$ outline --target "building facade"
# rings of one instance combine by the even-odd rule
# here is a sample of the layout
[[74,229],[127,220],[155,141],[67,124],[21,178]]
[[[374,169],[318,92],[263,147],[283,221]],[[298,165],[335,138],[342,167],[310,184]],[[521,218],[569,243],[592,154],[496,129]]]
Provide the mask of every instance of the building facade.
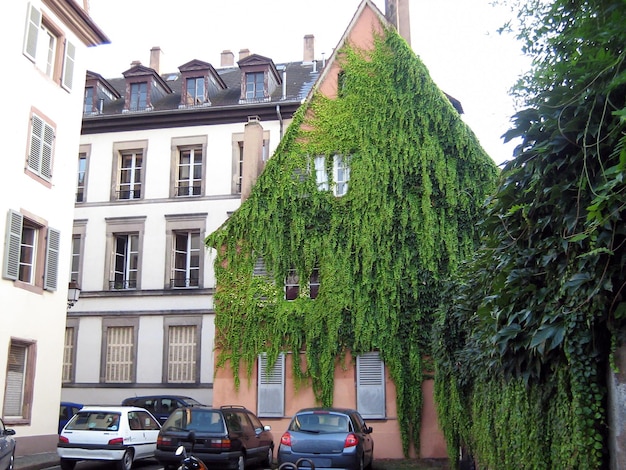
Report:
[[0,187],[1,232],[4,241],[0,290],[3,305],[0,323],[0,370],[3,378],[0,393],[3,422],[16,430],[17,455],[53,450],[56,445],[61,382],[61,374],[69,276],[68,265],[72,235],[76,153],[79,146],[85,70],[82,64],[88,47],[110,42],[77,2],[66,0],[23,0],[6,9],[1,21],[4,38],[3,57],[11,72],[0,77],[0,82],[7,93],[7,117],[3,126],[5,155]]
[[305,36],[302,61],[276,65],[270,58],[241,50],[237,62],[232,51],[222,52],[219,68],[199,59],[180,65],[176,71],[160,72],[160,48],[151,50],[149,67],[135,62],[119,77],[106,79],[93,71],[87,71],[81,141],[78,164],[71,256],[71,279],[82,287],[80,300],[67,314],[62,398],[79,403],[118,404],[126,397],[157,393],[186,395],[206,404],[212,405],[214,333],[213,293],[215,284],[211,252],[203,245],[206,236],[223,224],[249,194],[253,183],[278,145],[293,114],[319,74],[319,66],[313,57],[313,36]]

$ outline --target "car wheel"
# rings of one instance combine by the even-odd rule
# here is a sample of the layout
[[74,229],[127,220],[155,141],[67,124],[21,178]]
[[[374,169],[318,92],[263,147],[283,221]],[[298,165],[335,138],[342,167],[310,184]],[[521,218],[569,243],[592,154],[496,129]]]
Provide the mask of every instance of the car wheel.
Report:
[[120,470],[131,470],[133,463],[133,454],[132,450],[128,449],[124,454],[122,458],[122,459],[117,462],[117,469]]
[[267,455],[265,459],[263,460],[261,465],[265,468],[271,468],[273,463],[273,448],[270,446],[268,449]]
[[364,470],[365,466],[364,465],[364,456],[362,456],[360,460],[359,469],[360,470]]
[[243,454],[239,456],[237,464],[237,470],[245,470],[245,457]]
[[73,470],[76,464],[75,460],[64,459],[60,459],[60,466],[62,470]]

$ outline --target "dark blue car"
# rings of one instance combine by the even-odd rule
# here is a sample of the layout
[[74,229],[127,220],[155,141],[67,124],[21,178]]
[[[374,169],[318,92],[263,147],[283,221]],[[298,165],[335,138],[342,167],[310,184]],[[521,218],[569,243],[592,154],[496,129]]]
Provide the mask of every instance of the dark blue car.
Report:
[[58,429],[58,434],[60,434],[62,429],[67,423],[71,417],[79,411],[83,406],[83,404],[76,403],[72,402],[60,402],[59,418]]
[[15,430],[5,427],[4,423],[0,418],[0,469],[5,469],[12,470],[14,465],[15,455],[15,441],[12,435],[15,435]]

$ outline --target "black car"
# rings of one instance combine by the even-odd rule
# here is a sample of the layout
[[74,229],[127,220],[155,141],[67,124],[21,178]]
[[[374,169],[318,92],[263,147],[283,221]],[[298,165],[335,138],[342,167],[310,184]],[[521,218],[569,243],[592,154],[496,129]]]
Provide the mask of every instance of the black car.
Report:
[[152,415],[156,417],[160,424],[162,425],[173,411],[178,408],[188,406],[204,406],[193,398],[179,395],[152,395],[148,396],[141,396],[125,398],[122,402],[122,406],[135,406],[143,408],[149,411]]
[[277,455],[279,465],[289,462],[295,464],[302,459],[312,462],[316,468],[337,468],[353,470],[371,469],[373,464],[374,441],[371,436],[372,428],[367,426],[361,415],[356,410],[339,408],[320,408],[305,408],[297,412],[292,419],[286,431],[281,437]]
[[273,464],[273,437],[270,431],[270,426],[264,426],[256,415],[243,406],[223,406],[219,408],[200,406],[180,408],[174,411],[164,424],[158,436],[155,457],[167,470],[177,468],[183,456],[176,454],[176,449],[182,444],[190,454],[193,440],[193,455],[212,468],[216,467],[241,470],[252,464],[260,464],[268,468]]

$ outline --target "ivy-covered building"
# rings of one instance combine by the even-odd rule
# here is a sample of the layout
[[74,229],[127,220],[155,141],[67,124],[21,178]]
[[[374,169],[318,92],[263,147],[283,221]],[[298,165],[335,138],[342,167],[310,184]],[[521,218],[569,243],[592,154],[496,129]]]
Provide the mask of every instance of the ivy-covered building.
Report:
[[419,457],[446,458],[446,447],[434,412],[432,368],[428,360],[432,320],[445,281],[474,250],[478,239],[475,224],[495,183],[498,170],[463,120],[451,99],[434,84],[427,70],[392,22],[370,0],[363,0],[329,60],[244,203],[205,242],[215,250],[216,371],[214,379],[213,406],[236,402],[252,408],[273,430],[278,440],[290,417],[301,407],[319,404],[357,408],[374,429],[377,458]]

